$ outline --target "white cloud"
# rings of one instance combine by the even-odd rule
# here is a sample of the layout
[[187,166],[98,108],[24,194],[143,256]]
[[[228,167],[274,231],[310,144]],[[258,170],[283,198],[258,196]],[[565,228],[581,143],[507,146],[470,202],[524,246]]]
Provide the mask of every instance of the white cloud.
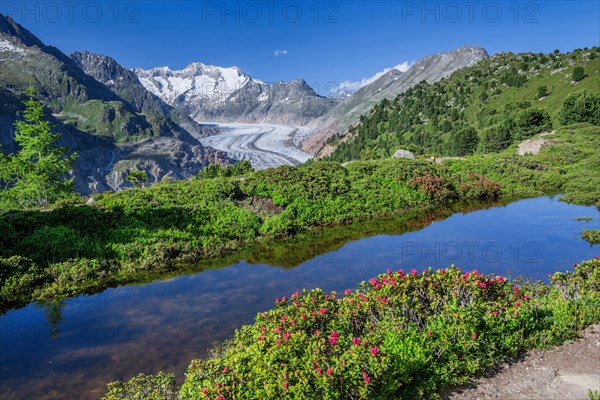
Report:
[[280,55],[286,55],[288,54],[288,50],[286,49],[284,50],[276,50],[275,49],[274,54],[276,57]]
[[373,82],[379,78],[393,69],[403,72],[407,71],[413,63],[406,61],[391,68],[387,68],[381,71],[370,77],[363,78],[359,81],[346,81],[342,82],[339,86],[339,90],[342,91],[354,92],[367,85]]

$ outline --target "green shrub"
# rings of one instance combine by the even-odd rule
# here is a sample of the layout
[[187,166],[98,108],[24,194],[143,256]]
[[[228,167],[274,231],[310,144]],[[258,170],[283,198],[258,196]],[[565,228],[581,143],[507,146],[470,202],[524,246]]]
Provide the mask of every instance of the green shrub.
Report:
[[228,177],[241,176],[249,173],[254,171],[254,170],[249,161],[244,160],[228,166],[224,167],[219,164],[213,164],[200,170],[198,177],[202,179],[209,179],[219,177]]
[[147,183],[149,179],[145,171],[141,170],[131,170],[126,178],[126,180],[129,182],[135,187],[139,188],[143,187],[144,183]]
[[19,246],[25,254],[29,252],[31,258],[39,262],[51,262],[62,261],[70,258],[83,257],[94,254],[94,244],[87,237],[82,237],[78,232],[71,228],[64,226],[58,226],[54,227],[44,226],[23,239]]
[[2,256],[5,250],[11,247],[15,244],[16,232],[13,226],[7,223],[0,219],[0,256]]
[[566,125],[581,122],[588,122],[596,125],[600,125],[600,94],[584,90],[570,94],[565,100],[561,109],[558,114],[558,119],[562,125]]
[[109,392],[102,398],[105,400],[119,400],[123,399],[134,400],[174,400],[178,399],[176,382],[173,374],[159,373],[155,375],[150,375],[140,374],[126,383],[117,382],[109,384]]
[[552,130],[552,121],[550,115],[546,110],[534,109],[527,109],[519,112],[516,120],[518,134],[514,136],[517,139],[523,139],[528,138],[538,133]]
[[452,141],[453,151],[455,155],[462,156],[466,155],[473,154],[476,149],[478,145],[479,138],[474,128],[469,126],[460,130],[453,136]]
[[584,229],[581,234],[582,238],[591,244],[600,244],[600,229]]
[[8,308],[22,304],[27,302],[34,291],[43,283],[48,279],[46,272],[31,260],[20,256],[15,256],[8,258],[0,258],[0,313]]
[[496,124],[482,130],[481,134],[480,134],[479,151],[483,153],[490,153],[502,151],[508,147],[512,142],[512,137],[509,128],[502,124]]
[[299,167],[282,166],[259,171],[248,178],[242,183],[242,189],[250,195],[272,198],[275,205],[286,206],[299,197],[315,200],[325,197],[343,195],[349,191],[350,184],[347,178],[347,170],[337,163],[320,161]]
[[578,66],[573,69],[572,77],[572,81],[574,82],[578,82],[582,80],[586,77],[583,67],[579,66]]

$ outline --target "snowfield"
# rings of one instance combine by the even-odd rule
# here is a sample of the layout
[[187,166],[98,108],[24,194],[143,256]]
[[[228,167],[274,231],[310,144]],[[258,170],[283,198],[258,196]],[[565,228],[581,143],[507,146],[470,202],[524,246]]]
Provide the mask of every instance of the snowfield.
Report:
[[23,48],[15,46],[15,45],[8,41],[0,39],[0,52],[5,51],[22,54],[25,54],[25,50]]
[[248,160],[255,169],[264,169],[284,165],[298,165],[307,161],[311,156],[298,148],[300,139],[309,133],[309,128],[280,125],[264,124],[212,123],[204,123],[216,126],[220,129],[222,133],[201,139],[201,144],[226,152],[233,158],[239,160]]

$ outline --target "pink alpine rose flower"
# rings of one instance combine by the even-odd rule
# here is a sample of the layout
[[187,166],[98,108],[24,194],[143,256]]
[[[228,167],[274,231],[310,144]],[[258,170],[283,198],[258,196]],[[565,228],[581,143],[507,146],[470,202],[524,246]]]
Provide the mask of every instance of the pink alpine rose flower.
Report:
[[369,384],[370,380],[371,381],[370,377],[367,376],[369,375],[365,372],[363,372],[363,377],[365,384]]

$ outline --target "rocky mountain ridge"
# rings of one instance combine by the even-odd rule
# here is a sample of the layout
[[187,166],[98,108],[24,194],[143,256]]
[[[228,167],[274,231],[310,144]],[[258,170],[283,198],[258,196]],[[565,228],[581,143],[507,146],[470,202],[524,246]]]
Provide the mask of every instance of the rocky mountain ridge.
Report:
[[283,82],[269,83],[254,79],[236,67],[221,67],[197,63],[193,63],[181,70],[172,70],[167,67],[160,67],[147,70],[137,68],[133,70],[145,88],[169,104],[184,111],[197,121],[248,123],[270,123],[288,125],[304,125],[323,115],[339,103],[339,99],[320,96],[301,78],[287,83]]

